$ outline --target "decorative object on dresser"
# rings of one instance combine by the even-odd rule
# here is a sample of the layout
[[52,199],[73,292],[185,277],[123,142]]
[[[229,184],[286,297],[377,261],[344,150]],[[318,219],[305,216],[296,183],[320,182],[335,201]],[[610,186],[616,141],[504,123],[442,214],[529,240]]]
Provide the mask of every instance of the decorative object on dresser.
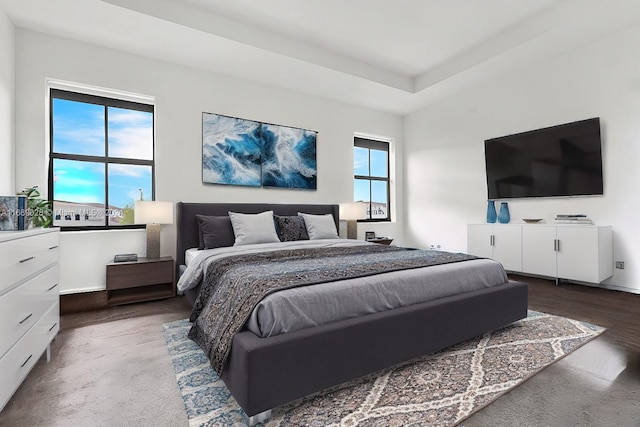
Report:
[[50,355],[49,346],[59,329],[58,243],[60,231],[56,228],[39,228],[25,231],[8,232],[0,234],[0,322],[0,410],[4,407],[19,386],[46,349],[48,362]]
[[0,196],[0,231],[9,231],[24,230],[27,228],[25,218],[27,209],[25,196]]
[[25,188],[20,195],[26,197],[26,205],[27,209],[25,217],[25,229],[33,227],[40,227],[47,228],[52,226],[53,220],[53,202],[45,199],[40,198],[40,193],[37,184],[36,186]]
[[135,224],[146,224],[147,238],[147,250],[146,257],[150,259],[156,259],[160,257],[160,224],[173,224],[173,202],[151,201],[135,201]]
[[488,200],[487,207],[487,223],[495,223],[497,219],[497,215],[495,205],[495,201],[491,200]]
[[510,216],[508,204],[507,202],[501,202],[500,209],[500,211],[498,215],[498,222],[504,224],[509,223],[510,221]]
[[366,204],[359,202],[354,202],[350,203],[346,203],[340,204],[340,216],[341,220],[346,220],[347,224],[347,239],[357,239],[357,220],[361,219],[365,219],[367,217],[365,209],[366,209]]
[[166,298],[175,296],[174,266],[172,257],[150,258],[140,258],[136,261],[122,262],[113,262],[106,265],[106,279],[107,299],[108,305],[117,305]]
[[575,224],[590,225],[594,222],[586,216],[588,215],[582,214],[557,214],[554,222],[557,224]]

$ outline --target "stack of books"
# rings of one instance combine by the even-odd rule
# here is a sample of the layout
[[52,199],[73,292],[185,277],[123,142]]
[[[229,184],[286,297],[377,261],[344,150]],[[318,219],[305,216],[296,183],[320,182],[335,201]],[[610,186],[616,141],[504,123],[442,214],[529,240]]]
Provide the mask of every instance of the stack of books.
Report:
[[555,220],[555,224],[593,224],[592,220],[587,217],[586,215],[582,214],[557,214]]

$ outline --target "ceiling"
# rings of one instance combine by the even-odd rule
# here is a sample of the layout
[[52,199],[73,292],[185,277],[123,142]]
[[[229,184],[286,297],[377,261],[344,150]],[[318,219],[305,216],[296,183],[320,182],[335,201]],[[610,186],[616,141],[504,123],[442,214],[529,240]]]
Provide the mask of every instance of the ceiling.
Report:
[[567,51],[640,23],[640,3],[636,0],[164,0],[0,0],[0,6],[16,26],[91,43],[184,65],[400,115],[408,114],[465,90],[489,78]]

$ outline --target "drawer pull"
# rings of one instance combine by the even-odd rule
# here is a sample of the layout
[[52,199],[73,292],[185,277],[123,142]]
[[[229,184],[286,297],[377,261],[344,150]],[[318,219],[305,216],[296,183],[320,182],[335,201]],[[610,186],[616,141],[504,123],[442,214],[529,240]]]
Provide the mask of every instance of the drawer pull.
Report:
[[29,355],[27,359],[22,363],[20,367],[24,367],[29,361],[32,357],[32,353],[31,355]]
[[19,261],[21,263],[22,263],[26,262],[35,258],[35,256],[31,256],[31,257],[26,258]]
[[58,248],[58,245],[54,245],[56,246],[52,246],[48,248],[50,250]]
[[20,321],[19,320],[19,324],[22,324],[31,317],[32,317],[32,313],[30,313]]
[[56,321],[49,329],[48,331],[50,332],[51,331],[56,327],[57,323]]
[[59,285],[57,283],[55,284],[49,288],[48,289],[47,291],[51,291],[52,290]]

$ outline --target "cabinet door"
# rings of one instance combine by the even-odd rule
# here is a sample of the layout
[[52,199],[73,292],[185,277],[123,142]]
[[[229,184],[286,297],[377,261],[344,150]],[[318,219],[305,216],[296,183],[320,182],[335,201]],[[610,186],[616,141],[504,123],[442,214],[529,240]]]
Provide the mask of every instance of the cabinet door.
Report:
[[559,249],[557,253],[557,277],[564,279],[569,279],[594,283],[599,283],[598,272],[598,252],[599,248],[598,237],[598,227],[585,227],[575,226],[557,227],[557,237],[559,241]]
[[467,234],[467,253],[481,257],[492,258],[493,256],[493,249],[491,243],[492,229],[494,227],[490,224],[469,224]]
[[522,271],[522,227],[519,225],[497,225],[493,227],[494,242],[492,258],[496,260],[502,264],[505,270],[517,272]]
[[538,225],[522,226],[522,272],[527,273],[552,277],[556,277],[556,253],[555,249],[556,227],[549,227]]

